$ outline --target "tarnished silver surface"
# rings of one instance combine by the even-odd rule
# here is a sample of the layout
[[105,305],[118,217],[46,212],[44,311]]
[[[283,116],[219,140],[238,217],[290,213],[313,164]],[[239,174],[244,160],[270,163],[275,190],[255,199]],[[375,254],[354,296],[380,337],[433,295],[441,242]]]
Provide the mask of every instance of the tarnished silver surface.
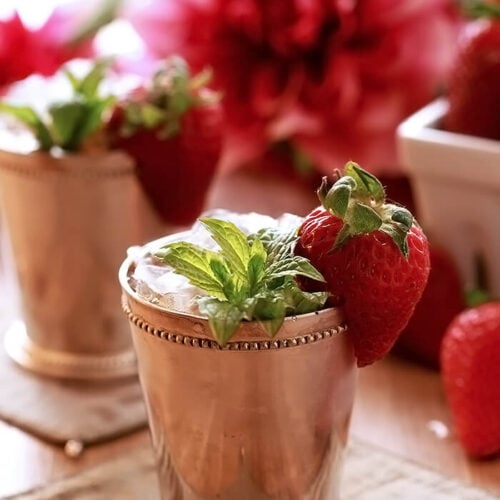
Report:
[[[41,152],[21,154],[0,150],[0,201],[16,268],[20,294],[20,304],[29,342],[20,339],[15,345],[23,348],[24,355],[14,358],[26,368],[52,375],[80,379],[90,356],[129,356],[133,352],[128,325],[120,309],[120,288],[115,276],[129,246],[143,243],[152,237],[157,237],[165,231],[147,202],[138,184],[132,160],[121,152],[51,155]],[[60,373],[48,373],[42,367],[47,366],[46,359],[39,359],[40,353],[65,353],[75,362],[67,364],[68,369]],[[105,369],[105,379],[112,375],[112,371]],[[117,370],[116,377],[123,376],[123,370]],[[77,362],[79,355],[83,363]]]
[[120,281],[124,292],[123,307],[130,320],[158,467],[162,500],[268,500],[272,499],[305,500],[336,500],[338,496],[343,451],[346,443],[353,400],[356,369],[351,342],[343,327],[339,310],[331,309],[287,319],[272,342],[254,322],[243,323],[227,347],[221,350],[214,342],[206,319],[164,310],[139,298],[129,285],[127,277],[132,261],[127,259],[120,269]]

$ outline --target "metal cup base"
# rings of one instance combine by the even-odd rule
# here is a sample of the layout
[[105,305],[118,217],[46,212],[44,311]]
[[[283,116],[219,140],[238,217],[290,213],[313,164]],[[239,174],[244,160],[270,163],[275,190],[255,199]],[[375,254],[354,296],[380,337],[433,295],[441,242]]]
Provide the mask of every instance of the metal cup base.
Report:
[[38,374],[58,378],[93,381],[118,379],[137,376],[136,356],[132,348],[120,352],[97,355],[79,354],[52,350],[44,348],[34,343],[28,336],[24,322],[16,319],[7,330],[4,339],[4,348],[9,357],[22,367]]

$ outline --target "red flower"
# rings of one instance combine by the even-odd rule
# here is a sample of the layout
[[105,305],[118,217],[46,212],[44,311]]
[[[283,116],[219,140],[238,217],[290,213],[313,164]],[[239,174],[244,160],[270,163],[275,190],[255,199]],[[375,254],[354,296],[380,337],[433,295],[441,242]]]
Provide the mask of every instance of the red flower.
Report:
[[22,79],[34,73],[45,75],[51,75],[67,60],[78,57],[87,57],[92,54],[91,39],[87,38],[77,43],[70,43],[71,35],[75,22],[75,13],[67,9],[58,8],[54,10],[52,14],[40,28],[32,30],[25,26],[18,14],[14,12],[11,17],[6,20],[0,21],[0,89],[14,82]]
[[259,155],[271,142],[290,139],[328,173],[352,157],[373,171],[396,166],[395,129],[402,119],[432,99],[445,80],[454,49],[459,17],[452,5],[454,0],[406,0],[400,3],[389,0],[284,0],[277,2],[262,0],[185,0],[181,2],[164,2],[157,0],[144,9],[137,9],[130,18],[152,52],[159,58],[174,52],[182,54],[196,69],[210,64],[214,70],[216,83],[224,92],[223,104],[227,121],[227,142],[226,166],[236,165]]

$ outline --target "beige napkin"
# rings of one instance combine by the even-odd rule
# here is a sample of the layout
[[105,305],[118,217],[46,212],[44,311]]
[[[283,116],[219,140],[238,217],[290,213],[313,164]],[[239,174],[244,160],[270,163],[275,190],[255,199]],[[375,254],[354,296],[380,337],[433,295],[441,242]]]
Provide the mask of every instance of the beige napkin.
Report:
[[146,426],[147,419],[138,378],[132,378],[121,381],[109,382],[65,382],[36,375],[21,368],[8,357],[0,343],[0,419],[52,443],[64,445],[69,441],[74,440],[84,445],[97,443],[117,437]]
[[[352,439],[347,454],[341,488],[341,499],[346,500],[492,500],[500,498],[500,494],[485,491],[443,476],[436,472],[400,458],[383,450]],[[160,500],[151,450],[144,449],[129,456],[105,463],[80,474],[20,495],[8,497],[9,500],[71,500],[75,499],[96,500]]]

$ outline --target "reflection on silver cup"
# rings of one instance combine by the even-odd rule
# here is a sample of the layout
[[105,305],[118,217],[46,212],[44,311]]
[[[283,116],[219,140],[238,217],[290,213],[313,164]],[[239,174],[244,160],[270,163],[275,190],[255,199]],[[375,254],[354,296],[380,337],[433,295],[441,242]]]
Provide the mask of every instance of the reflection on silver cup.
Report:
[[6,338],[7,352],[26,368],[48,375],[84,379],[116,377],[134,374],[136,369],[129,330],[119,308],[120,288],[116,281],[116,272],[128,247],[140,243],[164,231],[141,191],[135,173],[134,162],[121,152],[65,154],[57,156],[42,152],[16,153],[2,150],[0,154],[0,200],[17,273],[23,322],[10,329]]
[[120,268],[120,281],[123,291],[123,306],[129,318],[158,466],[161,493],[164,500],[258,500],[263,499],[331,500],[338,498],[339,476],[353,402],[356,370],[351,342],[343,326],[340,311],[332,308],[318,312],[287,318],[277,335],[271,340],[255,322],[244,322],[226,347],[222,348],[214,341],[207,320],[199,316],[165,309],[142,299],[131,286],[130,275],[135,266],[134,258],[128,258]]

